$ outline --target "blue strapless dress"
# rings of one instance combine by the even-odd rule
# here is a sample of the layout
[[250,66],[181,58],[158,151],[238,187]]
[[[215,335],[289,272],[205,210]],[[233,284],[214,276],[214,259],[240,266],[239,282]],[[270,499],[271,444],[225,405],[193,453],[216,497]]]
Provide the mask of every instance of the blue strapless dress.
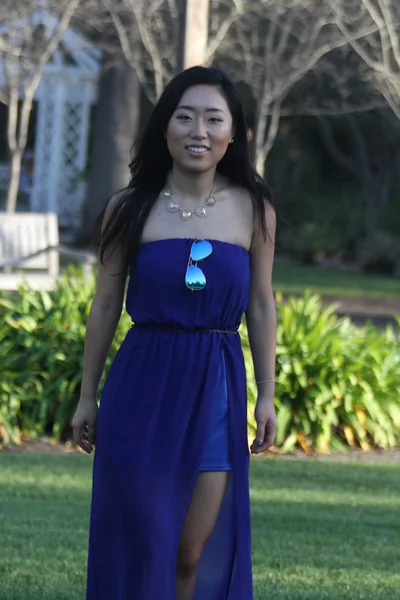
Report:
[[173,238],[143,244],[130,278],[125,306],[135,325],[128,332],[112,364],[105,383],[100,404],[94,462],[88,561],[87,600],[176,600],[175,572],[180,535],[199,470],[230,470],[232,474],[215,528],[204,550],[197,577],[195,600],[252,600],[250,513],[248,474],[247,409],[245,369],[238,328],[247,307],[250,277],[249,256],[245,249],[233,244],[210,240],[214,252],[199,265],[208,279],[203,291],[191,292],[185,287],[184,280],[192,239]]

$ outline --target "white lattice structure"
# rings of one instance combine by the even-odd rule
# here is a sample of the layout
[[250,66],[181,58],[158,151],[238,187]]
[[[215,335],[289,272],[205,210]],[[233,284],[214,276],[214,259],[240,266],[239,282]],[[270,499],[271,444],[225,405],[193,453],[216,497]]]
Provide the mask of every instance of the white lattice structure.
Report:
[[[37,103],[37,117],[34,156],[34,167],[31,197],[31,210],[37,212],[57,212],[59,225],[69,227],[75,227],[79,224],[85,192],[84,172],[86,167],[87,159],[90,113],[91,107],[96,102],[100,54],[87,39],[74,29],[70,27],[65,33],[61,42],[53,57],[52,61],[45,65],[41,82],[35,96]],[[55,19],[51,14],[42,11],[35,14],[38,22],[51,31],[54,26]],[[3,70],[0,67],[0,87],[5,85]]]

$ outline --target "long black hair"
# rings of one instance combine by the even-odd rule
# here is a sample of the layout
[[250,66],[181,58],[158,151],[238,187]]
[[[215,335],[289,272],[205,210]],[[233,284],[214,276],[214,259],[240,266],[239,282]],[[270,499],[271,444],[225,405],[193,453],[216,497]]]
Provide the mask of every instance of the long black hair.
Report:
[[229,145],[225,154],[217,166],[217,172],[226,177],[232,182],[248,190],[251,195],[255,217],[259,222],[264,239],[267,235],[267,227],[265,217],[265,204],[272,201],[269,187],[263,179],[255,170],[251,163],[248,145],[248,130],[243,105],[237,89],[224,72],[214,67],[206,68],[197,65],[182,72],[172,79],[166,87],[153,111],[146,127],[138,143],[135,156],[129,165],[131,176],[128,186],[113,197],[113,209],[102,232],[102,225],[107,205],[102,211],[96,223],[96,236],[100,249],[100,259],[103,263],[105,250],[113,251],[116,245],[122,242],[125,254],[127,268],[132,265],[136,257],[145,223],[166,182],[168,173],[172,170],[172,159],[167,146],[165,135],[168,124],[187,88],[198,85],[209,85],[218,87],[226,100],[233,119],[234,132],[234,142]]

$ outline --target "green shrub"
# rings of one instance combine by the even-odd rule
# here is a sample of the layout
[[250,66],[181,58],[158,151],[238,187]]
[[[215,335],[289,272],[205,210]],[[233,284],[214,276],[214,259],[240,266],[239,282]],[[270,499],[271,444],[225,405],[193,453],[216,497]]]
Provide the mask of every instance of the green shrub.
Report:
[[11,442],[18,443],[20,432],[17,422],[21,404],[20,399],[23,395],[23,390],[16,381],[19,374],[16,363],[18,358],[16,353],[10,351],[10,343],[9,345],[10,332],[9,325],[5,321],[1,320],[0,331],[0,442],[8,443]]
[[[301,299],[292,299],[286,305],[278,294],[277,369],[276,405],[279,424],[276,443],[285,452],[300,446],[307,452],[314,448],[323,452],[351,445],[367,449],[372,446],[388,448],[400,442],[400,407],[398,393],[400,377],[400,344],[398,336],[390,326],[382,333],[370,326],[360,328],[353,325],[349,319],[337,319],[334,306],[323,310],[318,296],[307,294]],[[19,293],[3,293],[0,300],[0,443],[19,442],[22,432],[31,437],[43,433],[63,439],[70,435],[70,423],[78,401],[83,363],[83,350],[87,317],[95,290],[95,278],[85,281],[80,270],[70,268],[52,293],[21,289]],[[254,433],[254,409],[256,390],[245,323],[241,331],[248,381],[249,432]],[[106,365],[107,370],[130,325],[130,317],[123,313]]]
[[[69,426],[78,400],[83,366],[83,350],[87,317],[95,290],[95,278],[85,282],[80,269],[69,268],[54,292],[37,292],[26,288],[17,293],[3,293],[0,299],[0,321],[3,325],[0,331],[1,352],[0,375],[0,442],[18,441],[21,430],[29,436],[47,433],[58,439],[69,433]],[[123,326],[127,327],[127,315],[124,313],[106,365],[107,369],[123,335]]]
[[[319,297],[306,292],[304,298],[290,300],[288,304],[283,304],[281,296],[277,296],[278,321],[277,336],[277,369],[276,404],[278,423],[276,443],[285,452],[300,446],[307,452],[316,449],[321,452],[344,449],[347,445],[360,447],[366,450],[372,447],[388,448],[400,443],[400,404],[399,400],[400,362],[400,341],[392,326],[388,326],[384,332],[380,332],[370,325],[361,328],[354,326],[348,318],[338,319],[335,315],[335,306],[323,309]],[[243,340],[248,378],[249,418],[249,428],[254,434],[255,424],[253,415],[257,390],[253,379],[251,359],[246,331],[244,327]]]

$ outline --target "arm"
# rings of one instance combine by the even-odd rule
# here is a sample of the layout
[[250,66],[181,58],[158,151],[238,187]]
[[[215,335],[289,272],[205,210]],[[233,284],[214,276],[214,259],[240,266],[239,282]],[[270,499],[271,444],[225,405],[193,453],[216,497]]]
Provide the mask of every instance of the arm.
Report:
[[[121,315],[126,281],[126,271],[122,249],[117,246],[113,251],[107,250],[104,260],[104,265],[100,263],[99,268],[97,289],[93,299],[87,322],[84,351],[84,363],[80,397],[79,403],[72,423],[74,431],[74,439],[85,451],[90,453],[94,442],[97,418],[97,394],[106,359]],[[111,201],[105,213],[103,229],[111,215],[115,203]]]
[[251,248],[251,278],[249,302],[246,319],[256,381],[266,383],[258,383],[258,394],[255,412],[257,424],[257,432],[256,439],[260,441],[252,445],[252,452],[259,453],[271,446],[275,438],[277,425],[274,404],[275,384],[270,381],[275,378],[276,341],[276,310],[272,287],[272,271],[273,265],[276,221],[274,208],[267,204],[266,215],[268,234],[265,242],[258,225],[254,233]]

